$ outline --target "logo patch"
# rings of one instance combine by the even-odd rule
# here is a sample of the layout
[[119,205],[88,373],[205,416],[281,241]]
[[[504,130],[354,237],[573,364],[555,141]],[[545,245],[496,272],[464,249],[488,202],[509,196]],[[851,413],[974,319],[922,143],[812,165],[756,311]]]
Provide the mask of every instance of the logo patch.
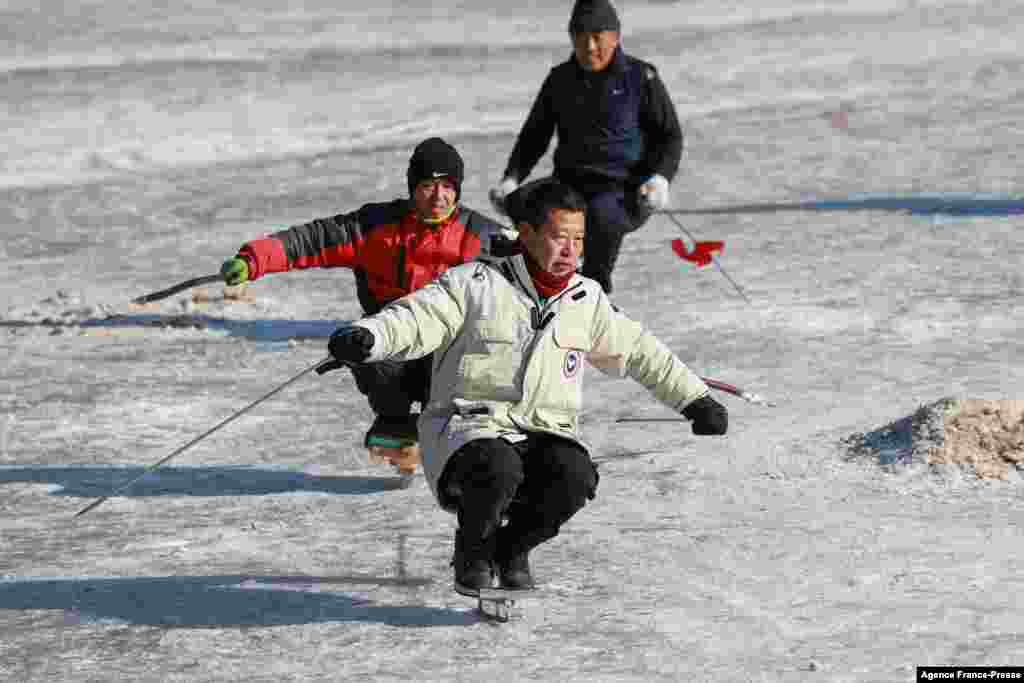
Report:
[[566,354],[562,370],[564,379],[570,380],[574,378],[578,375],[583,362],[583,358],[582,353],[576,350],[569,350]]

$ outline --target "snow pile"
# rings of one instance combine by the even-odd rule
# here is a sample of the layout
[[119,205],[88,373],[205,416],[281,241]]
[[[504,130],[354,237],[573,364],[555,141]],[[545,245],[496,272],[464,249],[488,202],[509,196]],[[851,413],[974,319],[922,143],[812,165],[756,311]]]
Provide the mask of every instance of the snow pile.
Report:
[[921,407],[914,413],[871,432],[854,434],[843,441],[851,457],[873,457],[881,465],[955,465],[971,470],[980,478],[1007,479],[1012,471],[1024,469],[1024,400],[992,400],[944,398]]

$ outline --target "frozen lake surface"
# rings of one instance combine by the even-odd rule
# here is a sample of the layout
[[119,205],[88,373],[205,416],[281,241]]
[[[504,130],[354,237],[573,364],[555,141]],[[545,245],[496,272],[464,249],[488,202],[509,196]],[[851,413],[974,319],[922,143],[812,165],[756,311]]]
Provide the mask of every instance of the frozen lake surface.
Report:
[[[439,133],[457,145],[468,163],[463,203],[483,211],[546,70],[568,56],[568,2],[403,2],[368,10],[365,2],[190,2],[186,10],[163,3],[98,0],[54,11],[16,0],[0,11],[0,141],[0,283],[0,680],[33,682],[430,680],[701,681],[909,681],[918,665],[1024,664],[1024,542],[1020,474],[984,481],[955,469],[883,468],[844,451],[843,438],[888,424],[941,397],[1024,398],[1023,217],[948,219],[879,212],[733,214],[686,217],[689,232],[727,244],[720,261],[751,299],[745,302],[714,267],[696,268],[671,252],[680,229],[660,216],[627,239],[616,275],[615,303],[643,322],[701,374],[742,386],[777,402],[773,409],[721,396],[732,412],[726,438],[694,438],[686,424],[615,421],[621,417],[672,417],[638,385],[590,374],[584,427],[602,476],[597,498],[533,556],[534,569],[547,594],[514,622],[494,628],[449,588],[453,517],[437,509],[421,477],[409,490],[394,490],[387,470],[368,463],[360,442],[372,414],[348,374],[309,375],[80,520],[74,512],[325,356],[330,331],[360,314],[350,272],[322,270],[272,276],[249,286],[253,300],[194,303],[187,294],[136,310],[129,299],[217,269],[244,241],[285,226],[405,194],[405,166],[415,141]],[[657,65],[684,123],[687,150],[671,194],[676,208],[879,194],[1020,194],[1024,109],[1024,9],[1017,1],[715,2],[621,1],[625,49]]]

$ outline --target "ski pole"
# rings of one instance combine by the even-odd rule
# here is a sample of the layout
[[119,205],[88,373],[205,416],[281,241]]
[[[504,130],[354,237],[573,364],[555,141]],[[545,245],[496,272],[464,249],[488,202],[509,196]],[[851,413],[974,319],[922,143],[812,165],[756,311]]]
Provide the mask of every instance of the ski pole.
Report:
[[220,429],[295,382],[308,373],[334,361],[333,357],[329,356],[324,359],[305,369],[269,392],[182,446],[173,452],[150,465],[145,467],[142,473],[116,488],[108,494],[98,498],[75,514],[76,518],[82,516],[98,506],[108,499],[125,490],[153,471]]
[[166,298],[184,290],[194,287],[213,283],[223,281],[224,277],[218,274],[216,275],[208,275],[189,279],[165,289],[148,294],[132,299],[130,303],[137,304],[143,304],[148,303]]
[[1007,216],[1024,214],[1024,197],[1014,196],[947,194],[924,193],[916,195],[855,195],[850,197],[800,201],[765,202],[687,209],[662,210],[658,213],[681,215],[711,215],[784,212],[789,211],[884,211],[915,215],[981,216]]
[[742,389],[733,385],[706,377],[702,377],[701,380],[711,388],[731,394],[751,403],[765,406],[774,407],[775,403],[767,400],[759,395]]
[[[731,384],[705,377],[701,377],[702,381],[711,388],[720,391],[736,396],[750,403],[772,407],[776,405],[775,403],[767,400],[757,394],[743,390]],[[616,423],[631,422],[681,422],[685,421],[678,418],[658,417],[620,417],[615,420]]]
[[[709,256],[719,271],[730,283],[747,303],[752,303],[744,291],[736,282],[725,270],[722,266],[718,258],[711,252]],[[678,219],[674,213],[663,211],[660,214],[668,216],[687,237],[696,244],[697,240],[685,227]]]

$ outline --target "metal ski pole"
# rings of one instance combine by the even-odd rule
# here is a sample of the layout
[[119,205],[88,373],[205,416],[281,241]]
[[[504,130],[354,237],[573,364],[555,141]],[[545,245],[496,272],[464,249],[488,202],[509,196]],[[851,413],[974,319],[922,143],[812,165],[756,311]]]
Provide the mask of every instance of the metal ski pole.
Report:
[[915,215],[982,216],[1007,216],[1024,214],[1024,198],[1017,196],[1003,196],[925,193],[913,195],[855,195],[850,197],[799,201],[765,202],[687,209],[664,210],[660,213],[683,215],[712,215],[780,212],[791,211],[884,211]]
[[213,283],[223,281],[224,277],[218,274],[198,277],[187,280],[165,289],[161,290],[132,299],[130,303],[137,304],[143,304],[148,303],[166,298],[184,290],[199,286]]
[[116,488],[108,494],[97,499],[76,513],[75,518],[80,517],[98,506],[108,499],[125,490],[153,471],[228,424],[246,413],[258,405],[281,391],[312,371],[335,362],[333,357],[329,356],[305,369],[274,389],[182,446],[173,452],[148,466],[137,476]]
[[[772,407],[776,405],[775,403],[767,400],[757,394],[743,390],[731,384],[705,377],[701,377],[702,381],[711,388],[720,391],[736,396],[750,403]],[[616,423],[633,422],[683,422],[687,420],[678,418],[662,417],[620,417],[615,420]]]
[[775,403],[767,400],[759,395],[742,389],[733,385],[706,377],[700,378],[711,388],[731,394],[751,403],[765,406],[774,407]]
[[[718,270],[732,285],[745,301],[752,303],[744,291],[736,282],[725,270],[722,266],[718,258],[713,254],[709,254],[710,257]],[[684,226],[673,213],[665,212],[659,212],[669,217],[688,238],[696,244],[697,240]]]

